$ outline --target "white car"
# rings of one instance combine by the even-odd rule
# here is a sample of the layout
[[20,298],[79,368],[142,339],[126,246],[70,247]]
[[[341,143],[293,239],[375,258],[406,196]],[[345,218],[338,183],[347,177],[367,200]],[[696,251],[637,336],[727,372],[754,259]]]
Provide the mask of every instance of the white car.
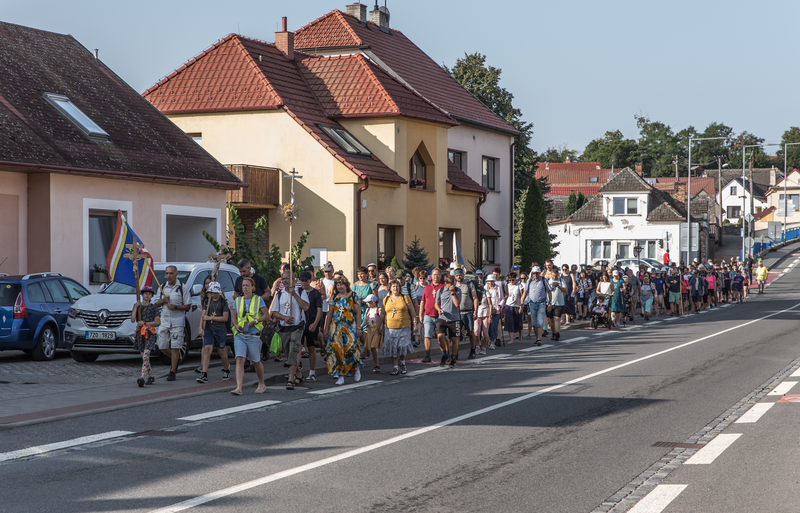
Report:
[[[130,320],[132,308],[136,301],[135,289],[128,285],[112,282],[100,292],[79,299],[70,308],[65,330],[65,347],[69,349],[73,359],[79,362],[94,362],[100,354],[138,354],[133,346],[134,338],[134,323]],[[187,320],[185,330],[185,342],[180,355],[181,363],[189,350],[202,346],[202,340],[197,339],[201,312],[200,307],[200,294],[205,277],[211,273],[214,266],[213,262],[204,263],[154,263],[155,275],[161,284],[165,283],[165,268],[169,265],[174,265],[177,269],[177,278],[183,286],[191,289],[192,307],[187,313]],[[240,273],[234,265],[222,264],[217,278],[232,309],[233,307],[233,294],[234,284]],[[158,353],[153,356],[161,356],[162,362],[169,363],[169,356]],[[157,284],[153,279],[152,287],[157,290]]]
[[642,258],[638,259],[634,258],[629,258],[627,259],[621,259],[616,262],[620,263],[623,269],[628,267],[634,270],[634,272],[637,272],[639,268],[639,265],[644,265],[648,271],[655,268],[659,268],[663,266],[656,260],[648,258]]

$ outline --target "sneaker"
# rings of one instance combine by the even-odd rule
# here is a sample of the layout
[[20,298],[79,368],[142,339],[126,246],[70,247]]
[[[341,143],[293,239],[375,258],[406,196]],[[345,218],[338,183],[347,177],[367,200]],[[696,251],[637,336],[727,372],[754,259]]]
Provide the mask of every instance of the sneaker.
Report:
[[154,377],[150,376],[150,378],[149,376],[145,382],[145,385],[152,385],[156,382],[155,381]]
[[548,336],[548,330],[545,329],[542,334],[543,338],[544,337]]
[[309,375],[306,379],[306,381],[312,382],[317,380],[317,378],[315,374],[309,374]]
[[452,357],[450,361],[449,367],[453,368],[457,366],[457,361],[455,357]]
[[344,383],[344,377],[342,376],[340,376],[335,383],[335,385],[343,385]]
[[174,381],[176,380],[176,376],[175,372],[171,371],[170,371],[166,379],[168,381]]
[[145,381],[143,378],[138,378],[137,380],[137,384],[140,388],[144,387]]
[[421,361],[421,362],[426,363],[430,363],[431,361],[431,360],[430,356],[425,356]]
[[447,353],[443,353],[440,362],[440,366],[445,366],[447,362],[448,358],[448,357]]
[[227,370],[223,369],[222,372],[222,380],[229,380],[231,379],[231,375],[230,370]]
[[354,380],[358,383],[361,379],[361,374],[360,369],[357,369],[354,376]]
[[471,349],[469,355],[468,354],[468,359],[475,359],[476,357],[476,353],[475,349]]
[[405,374],[407,373],[407,369],[405,364],[403,363],[401,363],[400,366],[400,372],[401,374]]
[[[495,350],[496,348],[494,344],[490,344],[488,347],[489,350]],[[484,353],[485,355],[485,352]]]
[[208,381],[207,373],[203,372],[202,372],[198,378],[196,378],[196,381],[199,383],[208,383],[209,379]]
[[199,366],[193,370],[195,371],[193,372],[197,373],[201,373],[203,372],[202,370],[202,366]]

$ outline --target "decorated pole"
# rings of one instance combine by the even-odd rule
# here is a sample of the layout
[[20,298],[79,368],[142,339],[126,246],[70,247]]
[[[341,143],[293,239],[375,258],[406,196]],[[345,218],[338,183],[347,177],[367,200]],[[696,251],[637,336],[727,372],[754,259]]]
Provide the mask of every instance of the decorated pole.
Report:
[[[290,202],[285,204],[283,208],[285,218],[289,223],[289,257],[290,279],[290,287],[294,287],[294,270],[293,265],[294,261],[293,254],[293,239],[292,232],[293,222],[297,217],[297,210],[294,193],[294,184],[295,178],[302,178],[302,176],[298,176],[294,167],[288,176],[284,176],[284,178],[291,178],[291,198]],[[291,315],[293,299],[292,290],[289,290],[289,296],[288,311],[285,315]]]
[[[139,243],[135,237],[132,243],[125,246],[129,251],[123,255],[123,257],[131,260],[133,269],[134,277],[136,285],[135,287],[136,291],[137,303],[141,301],[141,288],[139,285],[139,261],[145,258],[140,252],[139,249],[145,247]],[[140,309],[137,309],[137,319],[140,319]]]

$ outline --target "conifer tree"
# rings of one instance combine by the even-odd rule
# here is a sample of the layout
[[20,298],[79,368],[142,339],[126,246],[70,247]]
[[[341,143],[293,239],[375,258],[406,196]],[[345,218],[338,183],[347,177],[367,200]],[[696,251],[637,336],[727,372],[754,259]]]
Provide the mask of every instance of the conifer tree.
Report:
[[579,209],[586,203],[587,199],[582,192],[578,192],[577,199],[577,207],[576,212],[578,208]]
[[566,203],[564,217],[568,217],[574,213],[578,208],[578,202],[577,197],[574,190],[571,191]]
[[522,223],[519,241],[519,263],[523,268],[535,261],[543,264],[548,259],[554,257],[546,219],[546,211],[544,200],[538,180],[532,180],[526,192]]
[[420,245],[420,240],[415,237],[411,245],[407,245],[404,255],[403,265],[407,271],[411,271],[414,267],[419,267],[426,270],[431,266],[428,253]]

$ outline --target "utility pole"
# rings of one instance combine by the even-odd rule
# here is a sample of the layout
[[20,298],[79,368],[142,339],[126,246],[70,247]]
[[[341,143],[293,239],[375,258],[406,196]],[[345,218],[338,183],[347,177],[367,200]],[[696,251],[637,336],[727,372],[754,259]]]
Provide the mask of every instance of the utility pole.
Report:
[[[751,217],[754,216],[754,208],[753,185],[753,167],[754,155],[756,150],[751,153],[749,161],[750,177],[749,189],[750,199],[750,206],[749,213]],[[752,220],[748,224],[748,232],[751,237],[754,237],[754,224]]]
[[675,166],[675,176],[677,182],[679,178],[678,165],[678,156],[676,155],[674,155],[674,160],[673,162]]

